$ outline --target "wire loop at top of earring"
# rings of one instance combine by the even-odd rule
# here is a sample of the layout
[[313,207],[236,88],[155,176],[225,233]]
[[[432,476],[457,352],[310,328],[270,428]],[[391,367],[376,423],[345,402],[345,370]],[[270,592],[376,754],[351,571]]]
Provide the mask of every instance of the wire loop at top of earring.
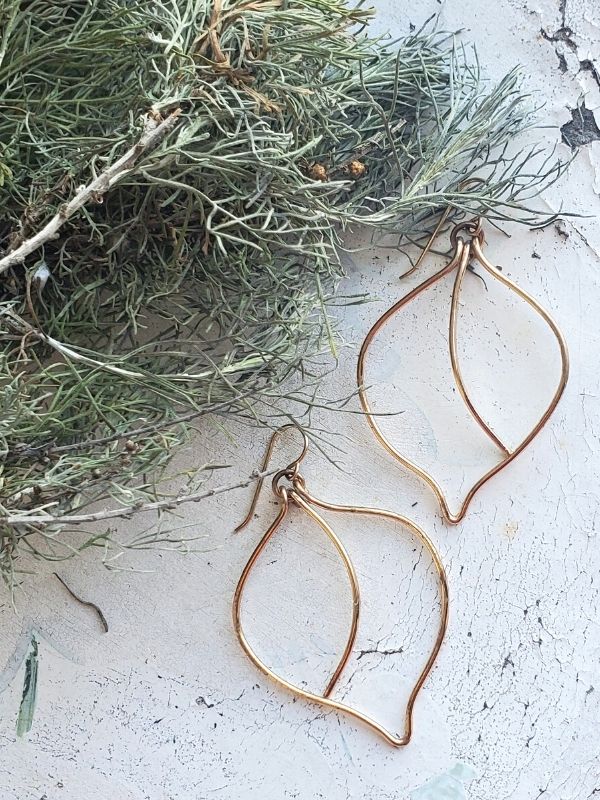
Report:
[[464,232],[468,235],[468,241],[478,240],[479,244],[483,246],[484,240],[484,236],[481,216],[474,219],[459,223],[455,225],[450,233],[450,240],[452,245],[456,250],[460,234]]
[[293,469],[286,468],[278,471],[273,477],[272,482],[272,489],[275,495],[279,497],[283,497],[283,492],[287,491],[287,487],[281,483],[282,479],[287,479],[294,487],[295,481],[300,477],[298,470],[298,464],[296,463]]

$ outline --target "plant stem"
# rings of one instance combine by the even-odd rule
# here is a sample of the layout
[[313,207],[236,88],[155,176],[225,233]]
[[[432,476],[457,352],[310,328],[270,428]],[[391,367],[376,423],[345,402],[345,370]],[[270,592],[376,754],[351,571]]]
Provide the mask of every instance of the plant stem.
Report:
[[261,471],[255,471],[247,478],[237,483],[226,486],[219,486],[200,492],[174,497],[152,502],[132,504],[121,508],[88,513],[89,514],[52,516],[46,515],[9,514],[5,517],[0,516],[0,521],[7,525],[13,526],[34,524],[39,525],[55,525],[66,526],[118,518],[129,518],[134,514],[153,511],[171,510],[185,503],[196,502],[231,491],[247,487],[256,481],[275,474],[276,470]]
[[156,118],[156,114],[146,114],[144,120],[144,132],[136,144],[131,147],[123,156],[101,173],[89,184],[80,188],[74,197],[60,209],[41,230],[26,240],[12,252],[0,259],[0,274],[12,267],[24,262],[27,257],[48,241],[56,238],[58,231],[76,212],[90,201],[99,202],[100,198],[133,167],[143,153],[153,148],[173,129],[181,114],[181,109],[177,108],[161,121]]

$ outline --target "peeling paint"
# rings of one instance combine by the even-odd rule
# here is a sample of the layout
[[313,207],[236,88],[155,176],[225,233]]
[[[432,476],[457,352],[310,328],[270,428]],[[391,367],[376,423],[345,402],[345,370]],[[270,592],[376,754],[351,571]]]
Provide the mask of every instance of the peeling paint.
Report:
[[574,150],[580,147],[600,140],[600,129],[597,124],[594,114],[591,110],[587,108],[584,101],[575,109],[571,110],[572,120],[560,127],[563,142],[569,146]]
[[434,778],[412,792],[410,796],[411,800],[468,800],[466,784],[476,777],[476,772],[472,766],[463,763],[457,762],[450,770]]

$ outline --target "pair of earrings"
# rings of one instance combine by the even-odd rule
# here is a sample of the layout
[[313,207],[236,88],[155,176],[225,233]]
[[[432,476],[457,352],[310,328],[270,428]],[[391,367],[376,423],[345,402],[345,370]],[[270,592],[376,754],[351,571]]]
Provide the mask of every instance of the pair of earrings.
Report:
[[[279,502],[278,514],[254,550],[239,579],[233,601],[234,627],[242,647],[256,667],[280,685],[301,697],[344,713],[368,725],[390,744],[399,748],[411,741],[413,705],[439,653],[447,628],[449,603],[446,573],[436,548],[425,532],[404,516],[380,509],[332,504],[317,498],[309,492],[299,467],[308,450],[308,440],[304,431],[298,429],[303,437],[302,451],[297,458],[273,476],[272,489]],[[537,301],[493,266],[484,254],[481,218],[456,225],[450,235],[453,253],[449,263],[389,308],[375,323],[364,340],[358,357],[357,376],[359,398],[366,418],[376,438],[394,458],[428,484],[436,496],[444,519],[454,525],[463,519],[474,496],[484,484],[516,458],[535,438],[556,408],[567,382],[569,365],[566,343],[557,325]],[[453,514],[440,486],[431,474],[397,450],[384,435],[376,420],[368,399],[364,379],[366,358],[372,341],[388,320],[420,294],[456,270],[451,297],[449,321],[449,352],[453,375],[460,395],[471,415],[500,451],[500,460],[473,484],[465,496],[457,513]],[[360,610],[360,593],[356,573],[344,545],[317,509],[382,518],[395,521],[420,541],[430,556],[436,572],[440,605],[440,614],[434,646],[409,696],[402,733],[394,734],[366,714],[333,698],[332,693],[348,661],[357,635]],[[343,653],[322,694],[310,692],[285,680],[263,662],[250,645],[243,628],[241,618],[241,602],[248,577],[268,543],[286,517],[292,505],[304,511],[320,528],[333,544],[343,563],[349,579],[353,601],[351,625]],[[547,324],[557,340],[561,361],[561,372],[558,386],[540,419],[520,443],[511,450],[505,445],[475,408],[464,382],[457,355],[457,320],[459,299],[466,271],[472,261],[479,263],[487,273],[527,303]],[[425,257],[448,217],[449,210],[442,217],[411,273]],[[287,424],[274,433],[268,447],[262,469],[263,474],[267,470],[276,439],[283,431],[296,426]],[[262,478],[258,483],[248,515],[235,531],[243,529],[252,518],[263,482]]]

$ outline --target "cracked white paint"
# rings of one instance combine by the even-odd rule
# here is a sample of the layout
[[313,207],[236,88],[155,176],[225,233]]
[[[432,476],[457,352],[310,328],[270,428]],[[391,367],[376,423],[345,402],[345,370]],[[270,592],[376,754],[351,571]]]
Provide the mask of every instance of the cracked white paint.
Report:
[[[231,534],[246,507],[247,491],[184,512],[203,538],[187,558],[167,553],[142,553],[127,562],[152,573],[104,572],[96,554],[58,568],[77,592],[102,606],[111,628],[103,635],[93,611],[76,605],[50,573],[25,580],[15,614],[6,600],[0,612],[0,797],[4,800],[197,800],[315,800],[407,800],[438,786],[440,800],[457,763],[472,765],[474,777],[460,779],[467,800],[592,800],[600,791],[600,674],[600,551],[597,540],[600,462],[600,306],[599,145],[583,149],[569,174],[545,196],[550,209],[562,206],[584,215],[538,233],[511,228],[512,239],[491,231],[487,243],[495,261],[551,309],[564,330],[572,356],[571,380],[559,409],[534,445],[480,493],[463,525],[453,529],[442,524],[429,491],[389,460],[358,416],[324,415],[314,423],[345,434],[338,457],[346,473],[334,470],[318,452],[309,454],[304,472],[311,489],[329,499],[387,507],[410,515],[431,534],[448,568],[452,606],[448,640],[416,706],[414,740],[404,751],[391,750],[367,729],[289,696],[260,677],[238,648],[230,623],[230,601],[240,569],[275,509],[270,498],[261,500],[258,520],[242,535]],[[413,3],[379,0],[380,26],[401,33],[439,9],[443,28],[465,28],[490,76],[498,76],[518,62],[526,65],[528,85],[546,101],[544,138],[553,145],[583,91],[588,109],[600,109],[600,90],[590,71],[580,71],[581,60],[599,61],[600,10],[595,0],[565,0],[563,21],[560,0],[471,0]],[[355,560],[364,597],[360,636],[339,695],[398,728],[404,702],[432,639],[437,610],[434,584],[426,557],[394,527],[343,519],[332,519]],[[404,413],[387,420],[396,442],[431,463],[456,502],[462,481],[472,478],[494,455],[463,417],[447,378],[444,328],[448,296],[442,286],[383,333],[368,364],[376,401]],[[348,591],[341,568],[317,531],[294,513],[290,525],[277,536],[250,584],[245,612],[252,642],[287,675],[321,688],[348,627]],[[499,288],[468,275],[460,321],[461,358],[479,404],[505,435],[524,433],[550,391],[558,369],[554,344],[540,322]],[[347,310],[340,320],[348,341],[356,345],[383,308],[414,283],[397,280],[405,265],[393,254],[372,252],[353,258],[346,290],[371,292],[381,300]],[[231,428],[232,438],[209,426],[180,461],[232,460],[244,476],[254,468],[265,444],[262,432]],[[24,675],[20,657],[33,629],[39,642],[38,700],[31,732],[19,741],[14,733]],[[351,392],[356,350],[348,348],[325,389],[330,397]],[[543,37],[567,25],[576,49],[564,49],[567,71],[561,71],[555,43]]]

